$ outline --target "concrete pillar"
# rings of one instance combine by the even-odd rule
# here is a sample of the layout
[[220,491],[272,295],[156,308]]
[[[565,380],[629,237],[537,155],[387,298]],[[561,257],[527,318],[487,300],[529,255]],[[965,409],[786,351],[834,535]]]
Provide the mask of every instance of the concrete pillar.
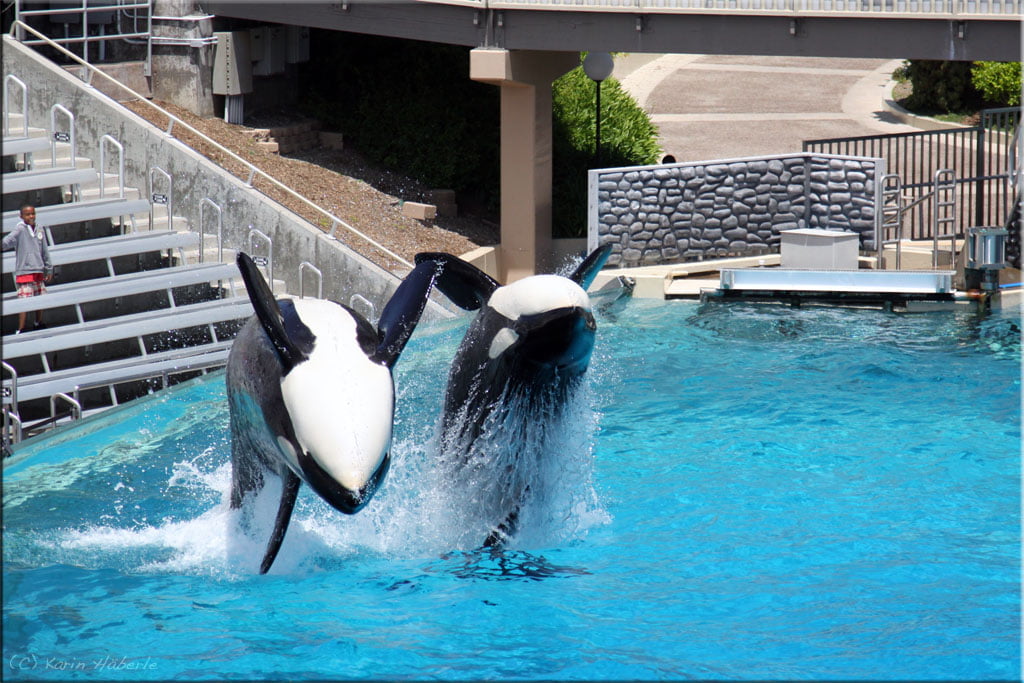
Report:
[[153,20],[153,35],[185,42],[191,40],[191,45],[173,45],[154,43],[152,51],[152,91],[154,99],[173,103],[203,117],[209,117],[215,115],[212,87],[213,45],[198,46],[197,39],[212,37],[212,19],[195,20],[205,15],[193,0],[155,0],[153,4],[153,15],[163,17],[188,17],[183,20]]
[[558,77],[579,65],[579,54],[574,52],[519,51],[491,48],[478,48],[471,51],[470,76],[474,80],[501,86],[501,247],[498,264],[500,281],[508,283],[539,272],[548,272],[553,265],[551,261],[552,105],[551,83]]

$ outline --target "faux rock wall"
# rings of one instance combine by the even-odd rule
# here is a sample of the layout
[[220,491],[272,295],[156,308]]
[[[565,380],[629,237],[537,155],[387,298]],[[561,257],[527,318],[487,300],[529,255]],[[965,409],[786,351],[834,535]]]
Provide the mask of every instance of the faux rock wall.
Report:
[[782,231],[801,228],[822,228],[858,232],[862,251],[875,251],[881,200],[878,180],[884,173],[884,160],[874,158],[804,154],[769,157],[589,171],[589,248],[609,243],[614,247],[608,264],[622,267],[699,260],[779,251]]

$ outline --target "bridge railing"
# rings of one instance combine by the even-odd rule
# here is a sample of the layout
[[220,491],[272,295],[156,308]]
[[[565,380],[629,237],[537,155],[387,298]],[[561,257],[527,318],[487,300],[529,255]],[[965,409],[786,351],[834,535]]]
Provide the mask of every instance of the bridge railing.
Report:
[[423,2],[477,7],[494,10],[513,10],[517,9],[608,12],[734,14],[775,14],[809,16],[860,16],[869,15],[873,17],[954,19],[975,18],[1019,20],[1022,9],[1022,0],[419,0]]

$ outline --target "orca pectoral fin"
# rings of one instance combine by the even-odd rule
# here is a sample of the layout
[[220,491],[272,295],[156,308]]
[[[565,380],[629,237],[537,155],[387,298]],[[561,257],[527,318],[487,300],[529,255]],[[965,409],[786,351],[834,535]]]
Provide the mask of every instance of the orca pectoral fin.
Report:
[[611,253],[612,247],[608,243],[599,247],[589,254],[577,268],[569,278],[577,283],[586,291],[607,260]]
[[461,308],[470,311],[479,309],[499,286],[498,282],[476,267],[451,254],[434,252],[416,254],[415,259],[417,264],[429,261],[436,263],[441,269],[436,281],[437,288],[454,303]]
[[266,574],[275,560],[287,530],[300,486],[302,480],[290,470],[286,469],[283,476],[281,497],[273,531],[268,543],[260,568],[260,574]]
[[383,309],[378,325],[378,346],[372,359],[392,367],[411,336],[423,312],[431,290],[440,271],[441,266],[433,261],[425,260],[416,265],[413,271],[407,275]]
[[312,334],[298,319],[297,315],[290,316],[293,320],[286,321],[285,317],[268,284],[249,256],[243,252],[239,252],[236,260],[251,302],[262,327],[273,345],[284,367],[286,374],[296,365],[307,359],[308,350],[303,347],[311,347]]

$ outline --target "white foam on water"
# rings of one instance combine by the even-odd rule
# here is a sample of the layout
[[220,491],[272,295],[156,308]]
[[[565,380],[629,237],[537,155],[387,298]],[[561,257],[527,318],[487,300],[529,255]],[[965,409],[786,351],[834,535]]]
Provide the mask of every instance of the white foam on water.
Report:
[[[527,490],[517,532],[508,544],[511,549],[549,547],[584,537],[589,529],[610,521],[593,487],[593,437],[598,421],[585,383],[557,417],[526,415],[517,400],[492,415],[484,432],[466,457],[471,466],[459,466],[452,453],[442,454],[433,425],[425,423],[393,445],[391,471],[373,500],[357,515],[343,515],[302,486],[289,528],[270,574],[291,574],[322,570],[359,557],[415,558],[477,548],[516,501]],[[226,461],[212,470],[199,464],[209,461],[209,448],[198,456],[177,462],[160,495],[197,501],[214,500],[213,506],[192,519],[165,518],[157,522],[138,523],[126,512],[107,517],[99,524],[62,532],[55,544],[77,565],[115,566],[126,572],[203,574],[237,578],[256,574],[272,531],[281,489],[279,478],[268,474],[265,487],[239,510],[230,508],[231,464]],[[126,486],[117,490],[130,503],[134,493]]]

